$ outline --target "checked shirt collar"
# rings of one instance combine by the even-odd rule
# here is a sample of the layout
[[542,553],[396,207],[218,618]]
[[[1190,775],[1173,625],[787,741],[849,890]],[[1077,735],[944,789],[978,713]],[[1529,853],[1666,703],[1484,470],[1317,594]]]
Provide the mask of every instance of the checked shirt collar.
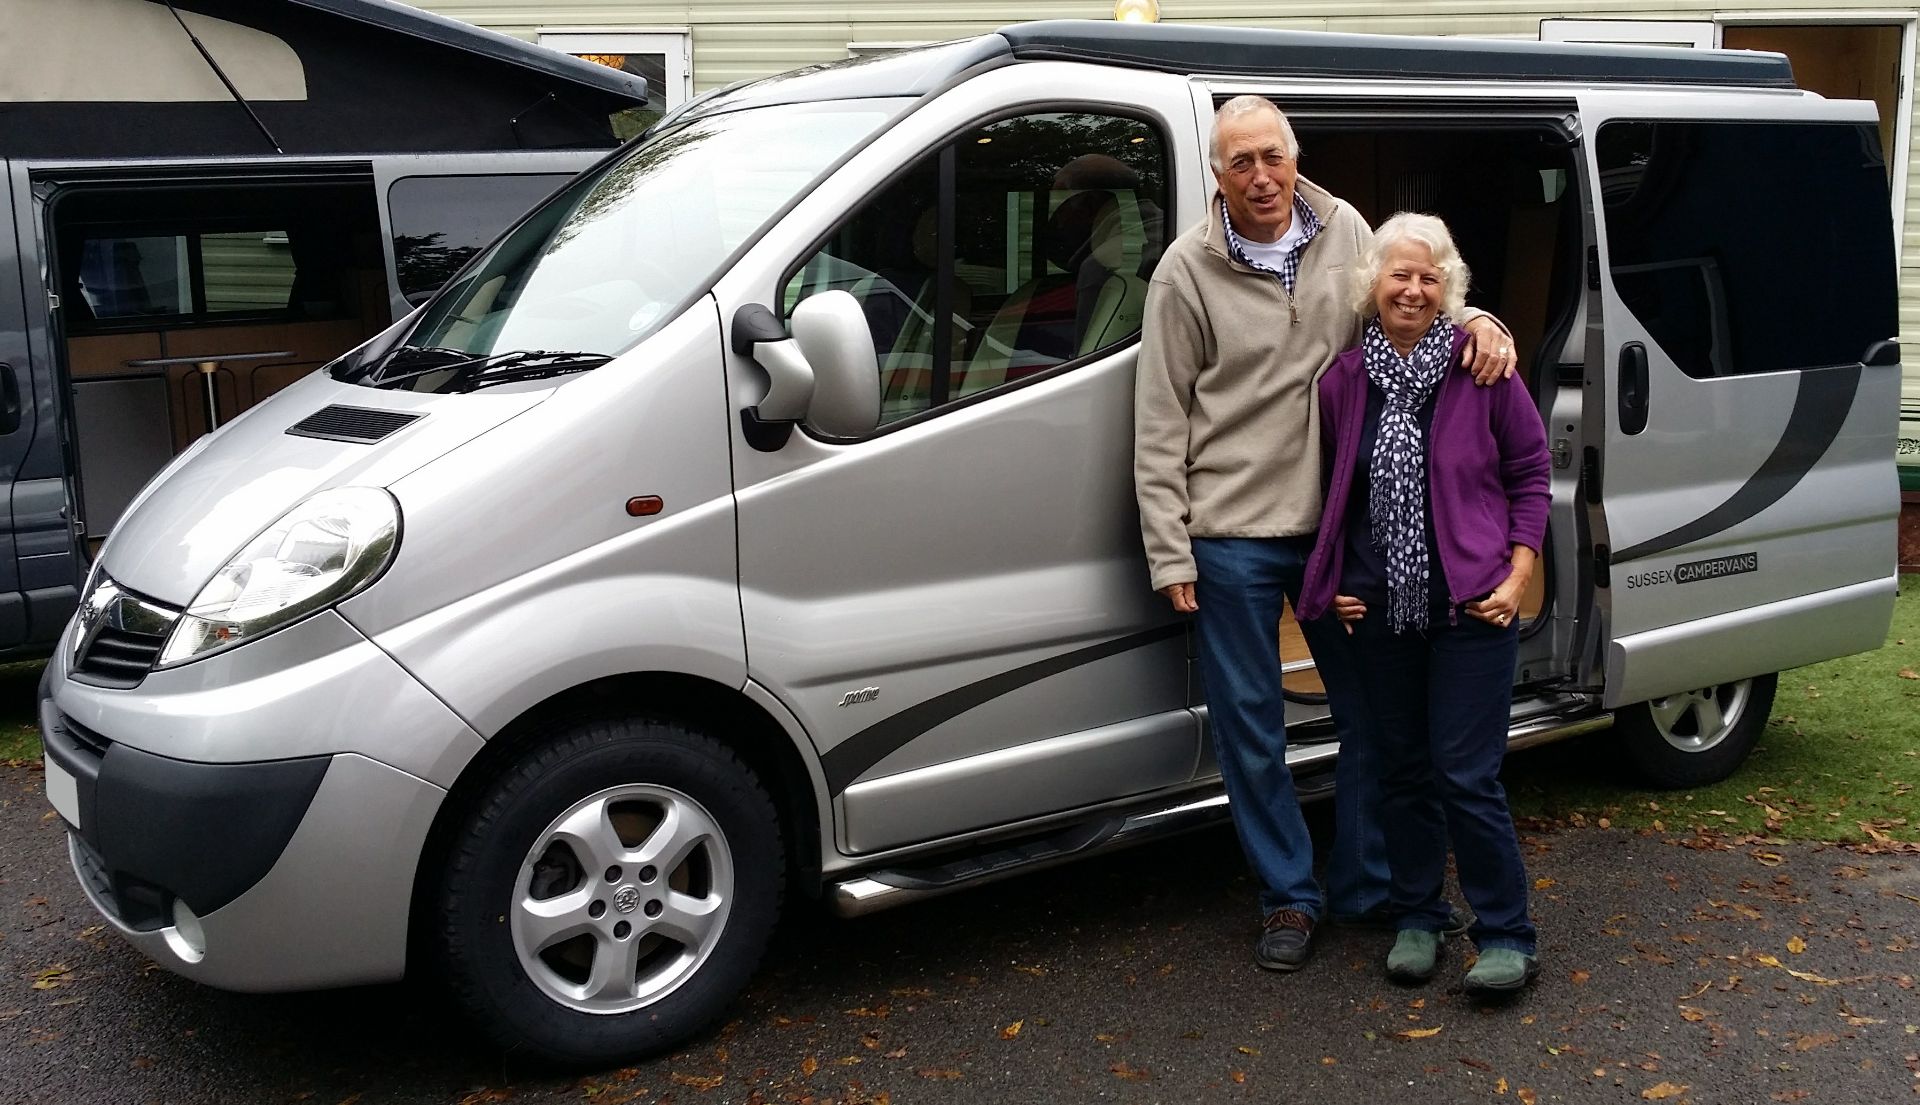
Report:
[[1251,268],[1276,275],[1281,279],[1289,294],[1294,292],[1300,258],[1305,249],[1323,228],[1323,223],[1296,189],[1293,202],[1294,218],[1298,221],[1303,233],[1299,243],[1284,256],[1281,268],[1277,270],[1250,259],[1243,248],[1241,239],[1233,229],[1225,196],[1220,197],[1220,208],[1228,251],[1232,259]]

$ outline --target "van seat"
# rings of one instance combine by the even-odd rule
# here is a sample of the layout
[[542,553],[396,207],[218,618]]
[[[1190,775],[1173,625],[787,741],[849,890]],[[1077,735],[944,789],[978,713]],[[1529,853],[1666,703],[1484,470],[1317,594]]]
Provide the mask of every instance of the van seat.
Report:
[[1048,222],[1048,260],[1062,271],[1045,273],[1022,285],[996,311],[964,371],[956,370],[953,394],[958,397],[983,391],[1097,350],[1140,328],[1148,284],[1126,260],[1131,243],[1136,254],[1145,243],[1130,242],[1120,201],[1111,190],[1077,191],[1060,202]]

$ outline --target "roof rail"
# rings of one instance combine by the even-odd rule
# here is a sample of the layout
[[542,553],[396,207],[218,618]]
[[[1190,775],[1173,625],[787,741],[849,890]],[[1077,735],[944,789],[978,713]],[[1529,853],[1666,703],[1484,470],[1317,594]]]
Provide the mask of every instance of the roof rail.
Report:
[[1011,25],[1000,30],[1018,60],[1078,60],[1176,73],[1274,77],[1314,77],[1703,85],[1794,89],[1791,63],[1781,54],[1759,52],[1320,32],[1175,24],[1143,25],[1091,20],[1050,20]]

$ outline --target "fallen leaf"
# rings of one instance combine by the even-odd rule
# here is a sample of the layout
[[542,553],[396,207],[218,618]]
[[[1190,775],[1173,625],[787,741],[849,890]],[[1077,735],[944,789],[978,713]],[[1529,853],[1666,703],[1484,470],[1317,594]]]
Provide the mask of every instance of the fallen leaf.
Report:
[[1320,1061],[1321,1065],[1326,1066],[1337,1065],[1338,1061],[1336,1057],[1329,1055],[1322,1057]]
[[915,1071],[920,1077],[932,1080],[957,1080],[963,1077],[962,1073],[958,1070],[942,1068],[923,1068]]
[[1806,941],[1799,935],[1797,934],[1789,938],[1786,944],[1787,950],[1792,954],[1798,955],[1804,953],[1806,946]]
[[1543,891],[1549,889],[1556,885],[1556,880],[1548,877],[1544,877],[1534,880],[1533,889]]
[[1236,1084],[1244,1084],[1246,1080],[1246,1072],[1239,1070],[1229,1070],[1229,1079]]
[[1035,965],[1026,965],[1014,964],[1013,969],[1017,971],[1031,975],[1035,977],[1044,977],[1048,972],[1048,968]]
[[1833,1033],[1819,1033],[1802,1035],[1795,1041],[1794,1050],[1804,1052],[1838,1042],[1839,1036]]
[[1686,1092],[1689,1087],[1685,1085],[1678,1085],[1667,1081],[1663,1081],[1642,1091],[1640,1095],[1643,1099],[1654,1100],[1659,1100],[1680,1095]]
[[1772,1100],[1782,1102],[1793,1102],[1802,1100],[1811,1095],[1810,1091],[1802,1089],[1775,1092],[1769,1095]]
[[1496,1094],[1505,1095],[1508,1091],[1508,1082],[1505,1077],[1501,1077],[1496,1080],[1495,1089]]
[[1785,857],[1778,853],[1762,851],[1752,853],[1754,859],[1765,866],[1772,867],[1781,865],[1785,861]]
[[1247,1046],[1238,1046],[1234,1049],[1240,1054],[1257,1057],[1261,1054],[1259,1049]]
[[1435,1026],[1430,1028],[1412,1029],[1395,1033],[1396,1036],[1408,1040],[1429,1038],[1440,1033],[1443,1026]]
[[1020,1033],[1024,1024],[1024,1019],[1013,1022],[1001,1030],[1000,1034],[1000,1038],[1004,1040],[1011,1040],[1016,1038]]
[[817,1059],[811,1056],[806,1056],[802,1061],[800,1066],[801,1072],[803,1077],[810,1078],[817,1072],[819,1065]]
[[1680,1014],[1684,1020],[1694,1023],[1699,1022],[1714,1014],[1706,1010],[1691,1006],[1680,1005]]
[[843,1010],[847,1014],[854,1017],[884,1019],[890,1015],[890,1005],[882,1004],[874,1007],[860,1007]]
[[1570,980],[1572,984],[1579,985],[1586,983],[1590,978],[1590,972],[1583,970],[1573,970],[1570,975]]
[[1137,1068],[1122,1062],[1110,1065],[1111,1072],[1121,1079],[1133,1081],[1143,1081],[1151,1078],[1151,1070],[1143,1067]]
[[1536,1105],[1537,1099],[1537,1095],[1535,1091],[1529,1088],[1523,1087],[1516,1091],[1516,1096],[1523,1105]]
[[1912,668],[1902,668],[1898,673],[1898,677],[1904,679],[1913,680],[1920,679],[1920,673],[1916,673]]
[[672,1072],[669,1077],[672,1082],[690,1087],[705,1092],[719,1087],[724,1082],[724,1075],[701,1076],[684,1074],[679,1072]]

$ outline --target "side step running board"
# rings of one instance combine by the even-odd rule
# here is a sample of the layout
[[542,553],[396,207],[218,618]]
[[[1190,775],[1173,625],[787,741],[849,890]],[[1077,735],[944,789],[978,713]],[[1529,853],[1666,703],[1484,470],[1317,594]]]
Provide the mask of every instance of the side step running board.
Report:
[[[1228,800],[1224,794],[1215,793],[1170,806],[1081,823],[1045,836],[1005,844],[926,866],[898,867],[873,871],[830,884],[826,895],[832,911],[843,917],[856,917],[1083,858],[1207,827],[1228,818]],[[1614,718],[1609,712],[1573,717],[1541,716],[1512,727],[1509,749],[1520,750],[1610,727]],[[1288,766],[1297,773],[1330,766],[1337,755],[1337,744],[1325,743],[1289,747]],[[1313,791],[1302,789],[1305,799],[1332,792],[1330,784]]]

